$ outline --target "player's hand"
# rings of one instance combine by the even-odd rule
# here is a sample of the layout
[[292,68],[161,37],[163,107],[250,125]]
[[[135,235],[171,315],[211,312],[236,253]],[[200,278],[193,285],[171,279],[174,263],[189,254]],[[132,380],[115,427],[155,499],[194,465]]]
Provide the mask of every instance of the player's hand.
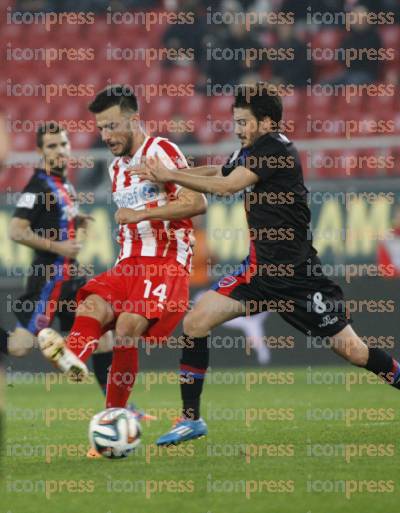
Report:
[[76,258],[83,245],[74,239],[69,239],[69,240],[53,242],[51,244],[51,250],[61,256],[72,259]]
[[121,224],[135,224],[140,222],[144,220],[144,211],[137,211],[132,209],[126,208],[121,208],[116,211],[115,215],[115,219],[116,223]]
[[160,158],[156,155],[157,156],[143,158],[141,164],[138,166],[130,169],[129,171],[131,175],[136,175],[140,178],[146,180],[163,183],[173,180],[172,174],[170,170],[161,162]]

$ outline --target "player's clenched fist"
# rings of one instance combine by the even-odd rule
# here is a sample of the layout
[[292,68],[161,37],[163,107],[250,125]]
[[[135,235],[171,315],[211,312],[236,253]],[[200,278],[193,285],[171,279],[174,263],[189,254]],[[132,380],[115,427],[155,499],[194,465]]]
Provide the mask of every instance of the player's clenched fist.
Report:
[[119,224],[135,224],[143,220],[144,220],[144,215],[143,211],[136,211],[132,209],[126,208],[120,208],[116,211],[115,216],[115,221]]

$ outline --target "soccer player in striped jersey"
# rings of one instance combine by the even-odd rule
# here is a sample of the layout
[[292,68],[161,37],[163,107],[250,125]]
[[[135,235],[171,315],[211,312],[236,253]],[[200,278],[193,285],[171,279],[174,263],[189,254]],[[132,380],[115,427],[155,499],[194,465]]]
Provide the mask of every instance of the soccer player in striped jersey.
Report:
[[103,140],[115,157],[109,168],[113,199],[118,208],[114,218],[119,223],[118,238],[120,250],[116,265],[111,269],[92,279],[80,290],[78,298],[80,302],[74,324],[66,341],[53,330],[43,330],[39,335],[39,343],[45,356],[62,370],[73,374],[80,380],[87,372],[85,362],[97,345],[102,333],[111,328],[115,328],[116,338],[113,350],[113,359],[108,381],[106,400],[106,407],[126,407],[138,368],[138,341],[143,338],[157,341],[166,340],[182,318],[188,307],[189,291],[189,277],[194,239],[190,217],[206,212],[206,200],[203,195],[172,184],[159,184],[130,175],[130,169],[147,156],[158,156],[169,169],[186,168],[187,163],[179,148],[165,138],[149,136],[141,127],[137,100],[130,86],[112,85],[99,92],[88,108],[94,115]]

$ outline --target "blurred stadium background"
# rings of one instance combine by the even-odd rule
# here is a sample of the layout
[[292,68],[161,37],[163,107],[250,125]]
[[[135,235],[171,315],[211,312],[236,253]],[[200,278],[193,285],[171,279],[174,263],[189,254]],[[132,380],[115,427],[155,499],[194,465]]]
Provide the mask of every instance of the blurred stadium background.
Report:
[[[11,152],[1,174],[0,250],[1,324],[11,330],[15,323],[9,304],[21,291],[30,260],[30,251],[9,241],[6,230],[18,196],[37,162],[34,133],[38,122],[56,119],[68,128],[76,163],[69,174],[83,200],[82,210],[92,213],[96,219],[79,261],[94,264],[97,272],[112,265],[117,251],[113,237],[113,213],[115,209],[110,200],[107,166],[112,157],[102,146],[92,118],[86,107],[94,92],[110,83],[128,83],[136,89],[145,127],[176,142],[193,163],[222,162],[237,145],[232,132],[230,96],[235,84],[262,79],[279,83],[286,92],[284,99],[286,131],[301,151],[312,211],[315,243],[331,276],[337,276],[349,301],[397,299],[400,268],[400,215],[396,214],[400,193],[400,97],[398,93],[400,33],[398,0],[324,0],[301,2],[294,0],[231,0],[210,2],[183,0],[150,1],[130,0],[110,1],[80,0],[79,11],[86,14],[86,23],[59,21],[53,24],[45,16],[78,11],[70,1],[33,0],[29,1],[1,2],[3,73],[0,104],[10,137]],[[245,256],[247,250],[243,209],[239,197],[230,202],[211,201],[207,215],[196,220],[197,242],[192,287],[194,296]],[[295,350],[271,350],[271,364],[339,363],[327,350],[307,348],[305,337],[283,323],[276,314],[264,321],[265,337],[294,336]],[[393,312],[368,312],[366,307],[353,315],[358,331],[362,336],[398,338],[398,304]],[[245,348],[243,330],[222,328],[215,333],[237,338],[223,350],[214,352],[212,365],[236,366],[256,364],[256,356]],[[357,60],[348,67],[335,54],[335,49],[366,47],[386,49],[387,58],[379,60]],[[373,25],[360,21],[347,30],[341,13],[363,12],[363,7],[370,12],[393,12],[392,23]],[[154,351],[150,358],[142,358],[142,368],[177,365],[178,353]],[[10,369],[45,369],[41,356],[35,353],[22,361],[9,360]],[[387,260],[389,256],[399,269],[391,277],[373,276],[373,266]],[[195,23],[171,24],[161,15],[166,12],[185,13]],[[146,62],[152,50],[162,48],[176,49],[179,58],[158,58]],[[293,13],[294,24],[278,24],[265,13]],[[273,49],[294,49],[293,61],[273,59]],[[55,49],[81,49],[81,60],[73,53],[46,61]],[[180,86],[185,94],[178,96],[169,89],[159,89],[160,85]],[[149,13],[156,13],[163,21],[146,26]],[[213,49],[227,49],[222,59],[209,58]],[[242,59],[245,50],[257,50],[259,59]],[[259,21],[246,28],[246,13]],[[372,94],[374,88],[386,94]]]

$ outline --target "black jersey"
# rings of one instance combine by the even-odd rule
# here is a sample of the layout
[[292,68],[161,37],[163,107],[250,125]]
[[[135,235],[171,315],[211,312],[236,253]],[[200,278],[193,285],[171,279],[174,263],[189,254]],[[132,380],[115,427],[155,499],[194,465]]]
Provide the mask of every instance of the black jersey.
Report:
[[[40,329],[52,324],[54,316],[59,317],[62,330],[67,330],[71,327],[74,314],[75,304],[71,304],[75,299],[76,291],[86,282],[77,272],[77,261],[46,251],[36,251],[29,275],[25,292],[14,304],[13,310],[21,326],[36,335]],[[39,236],[56,241],[64,241],[75,237],[75,227],[78,210],[77,196],[73,187],[65,178],[52,174],[48,176],[43,169],[36,169],[33,175],[23,191],[17,203],[14,217],[25,219],[29,221],[31,229]]]
[[259,181],[245,192],[245,204],[250,237],[250,254],[235,274],[222,277],[211,289],[245,305],[246,314],[250,315],[264,311],[277,311],[286,321],[307,335],[329,337],[341,332],[351,321],[346,314],[343,293],[340,287],[318,270],[322,265],[312,244],[309,227],[311,217],[307,202],[308,191],[304,185],[301,164],[298,153],[291,142],[279,132],[261,136],[252,147],[243,149],[232,156],[229,162],[222,170],[225,177],[236,167],[243,166],[257,174]]
[[[29,220],[32,231],[38,235],[45,238],[57,241],[64,241],[75,237],[75,223],[79,208],[76,193],[71,183],[64,177],[53,174],[49,175],[42,169],[35,169],[34,173],[26,186],[22,192],[16,206],[14,217],[25,219]],[[51,262],[58,256],[46,251],[36,251],[35,260],[38,259]]]
[[254,264],[290,264],[298,266],[317,253],[312,246],[309,228],[311,217],[307,201],[308,191],[304,184],[301,162],[299,155],[292,142],[287,139],[283,134],[274,132],[262,136],[249,148],[245,148],[233,155],[229,161],[222,169],[222,173],[225,177],[237,166],[242,165],[259,176],[259,181],[254,185],[246,189],[244,199],[250,238],[250,261]]

